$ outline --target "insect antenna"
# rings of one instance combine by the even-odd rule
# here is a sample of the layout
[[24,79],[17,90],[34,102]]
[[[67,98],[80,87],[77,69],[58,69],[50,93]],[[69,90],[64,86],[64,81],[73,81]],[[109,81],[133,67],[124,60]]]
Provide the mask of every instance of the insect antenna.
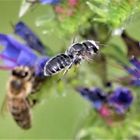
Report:
[[4,117],[5,113],[6,110],[7,112],[7,103],[6,105],[7,101],[7,96],[5,96],[1,106],[0,109],[0,116]]
[[14,30],[15,26],[13,22],[11,21],[10,20],[10,24],[13,30]]
[[108,44],[109,45],[101,43],[99,41],[95,41],[94,39],[95,43],[97,43],[97,45],[105,47],[108,47],[110,45]]

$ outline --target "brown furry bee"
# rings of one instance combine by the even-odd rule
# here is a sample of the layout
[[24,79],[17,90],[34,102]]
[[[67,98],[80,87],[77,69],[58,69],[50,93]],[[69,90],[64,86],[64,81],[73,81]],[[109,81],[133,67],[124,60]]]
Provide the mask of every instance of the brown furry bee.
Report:
[[6,101],[7,106],[9,111],[13,117],[13,118],[20,127],[24,129],[29,129],[31,126],[31,114],[30,107],[31,109],[31,104],[28,98],[28,96],[32,91],[35,79],[35,73],[33,68],[30,68],[26,66],[19,66],[12,70],[11,76],[9,80],[8,85]]

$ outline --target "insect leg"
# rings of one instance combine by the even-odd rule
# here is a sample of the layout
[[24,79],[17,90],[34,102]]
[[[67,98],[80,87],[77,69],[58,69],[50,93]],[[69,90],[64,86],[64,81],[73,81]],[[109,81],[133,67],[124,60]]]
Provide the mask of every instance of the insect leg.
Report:
[[59,82],[61,80],[63,80],[69,69],[72,67],[73,63],[72,61],[71,64],[67,67],[63,73],[63,76],[56,81]]

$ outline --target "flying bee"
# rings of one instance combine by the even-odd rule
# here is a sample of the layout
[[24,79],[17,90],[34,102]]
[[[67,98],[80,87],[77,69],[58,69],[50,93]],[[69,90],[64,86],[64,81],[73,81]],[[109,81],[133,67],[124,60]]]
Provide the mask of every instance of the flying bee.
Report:
[[48,61],[47,62],[44,67],[44,75],[46,76],[50,76],[58,73],[62,71],[62,70],[66,70],[64,72],[64,75],[68,70],[69,69],[73,66],[71,65],[76,65],[81,64],[79,63],[83,60],[91,60],[93,58],[94,54],[97,54],[99,49],[99,46],[94,42],[96,41],[90,40],[86,40],[80,43],[75,43],[70,46],[66,51],[67,52],[58,55],[54,57]]
[[[0,33],[0,46],[4,48],[0,50],[0,59],[1,61],[0,70],[7,70],[11,71],[10,77],[8,83],[7,94],[5,102],[7,106],[9,111],[19,126],[24,129],[29,129],[31,126],[31,107],[39,100],[35,98],[32,95],[32,93],[36,93],[41,87],[43,84],[48,78],[45,77],[43,71],[44,66],[46,62],[49,58],[48,56],[44,55],[45,50],[45,46],[41,45],[40,42],[39,38],[34,34],[26,24],[22,22],[19,22],[14,26],[15,30],[14,28],[15,33],[21,37],[26,42],[22,43],[16,40],[13,36]],[[3,105],[1,109],[2,112],[5,107],[4,103]],[[32,97],[30,98],[31,95]]]
[[31,111],[30,113],[31,104],[28,98],[28,96],[32,91],[33,84],[35,79],[35,73],[33,69],[26,66],[19,66],[12,70],[12,71],[8,84],[7,94],[7,98],[6,102],[8,109],[11,114],[13,118],[20,127],[24,129],[29,129],[31,126]]

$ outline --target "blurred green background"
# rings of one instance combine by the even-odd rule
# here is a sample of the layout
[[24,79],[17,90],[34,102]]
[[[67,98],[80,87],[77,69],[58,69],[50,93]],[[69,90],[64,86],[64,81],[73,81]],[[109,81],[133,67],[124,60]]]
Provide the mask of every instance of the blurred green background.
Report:
[[[79,128],[81,128],[84,122],[85,117],[88,116],[90,108],[90,104],[77,94],[74,90],[74,85],[93,86],[103,86],[101,78],[100,71],[103,68],[94,63],[83,63],[78,70],[80,74],[77,79],[72,79],[71,83],[70,85],[62,81],[59,83],[57,83],[55,78],[50,81],[52,82],[45,83],[40,93],[41,95],[41,99],[39,103],[32,109],[32,129],[25,131],[20,129],[13,120],[11,116],[8,112],[5,112],[4,115],[0,115],[0,139],[17,139],[21,138],[28,139],[74,139],[75,136]],[[18,17],[19,10],[21,5],[21,0],[0,0],[0,32],[8,34],[14,32],[11,26],[11,22],[15,23],[21,20],[25,21],[32,29],[40,37],[44,44],[48,46],[53,50],[53,54],[57,54],[62,48],[65,49],[69,46],[74,35],[69,38],[61,38],[56,32],[48,33],[44,35],[42,31],[46,28],[41,26],[39,27],[35,26],[35,22],[42,14],[48,16],[48,10],[50,7],[46,5],[42,6],[38,5],[30,10],[27,14],[20,19]],[[130,132],[126,130],[127,133],[122,134],[120,131],[121,126],[117,128],[112,130],[107,127],[103,121],[98,122],[98,117],[94,114],[96,116],[94,121],[90,124],[94,126],[99,129],[96,132],[100,135],[99,131],[103,134],[101,137],[107,136],[113,139],[123,138]],[[140,24],[140,14],[138,13],[132,17],[130,21],[126,22],[125,26],[128,33],[135,39],[140,40],[140,32],[139,28]],[[1,95],[0,102],[1,107],[6,93],[6,86],[7,82],[10,72],[0,71],[0,91]],[[108,61],[108,78],[110,79],[119,76],[125,75],[124,71],[115,67],[116,63],[109,58]],[[108,40],[119,47],[125,56],[127,55],[127,49],[123,41],[117,36],[113,36]],[[117,52],[109,47],[102,51],[106,54],[111,54],[119,56],[122,60],[124,56],[121,57]],[[67,77],[75,76],[73,69],[68,72]],[[81,17],[78,15],[80,18],[76,17],[79,23]],[[134,92],[139,93],[139,89]],[[82,24],[82,28],[84,28],[84,24]],[[129,119],[133,119],[132,115]],[[95,136],[95,140],[99,138]],[[117,136],[118,132],[121,135]],[[115,14],[112,19],[115,18]],[[130,127],[127,124],[126,127]],[[109,64],[114,64],[113,66]],[[140,116],[137,120],[139,120]]]
[[[48,98],[50,99],[45,98],[43,102],[34,107],[32,111],[33,111],[33,126],[30,130],[26,131],[20,129],[13,120],[9,113],[7,112],[3,115],[0,116],[0,138],[6,139],[7,138],[17,138],[15,139],[22,138],[41,138],[39,139],[46,138],[51,139],[55,138],[60,139],[71,139],[73,136],[77,127],[77,120],[79,120],[79,118],[82,112],[83,108],[85,108],[84,103],[81,98],[79,100],[79,95],[74,93],[73,91],[66,91],[70,93],[65,96],[54,95],[53,98]],[[0,32],[3,33],[12,33],[13,31],[10,22],[16,23],[18,20],[18,14],[21,3],[21,1],[17,0],[0,0]],[[26,22],[39,36],[43,41],[43,43],[53,47],[51,49],[57,50],[57,47],[59,47],[61,43],[63,44],[60,39],[60,42],[56,43],[58,46],[54,45],[54,40],[57,40],[55,35],[49,36],[44,36],[39,28],[36,27],[34,23],[35,23],[36,17],[47,12],[47,10],[46,6],[40,6],[42,7],[37,7],[27,15],[20,20],[26,21]],[[6,92],[6,86],[9,74],[9,72],[0,71],[0,90],[1,96],[0,101],[0,105],[2,105]],[[48,87],[45,87],[43,93],[45,94],[49,94],[48,91]]]

